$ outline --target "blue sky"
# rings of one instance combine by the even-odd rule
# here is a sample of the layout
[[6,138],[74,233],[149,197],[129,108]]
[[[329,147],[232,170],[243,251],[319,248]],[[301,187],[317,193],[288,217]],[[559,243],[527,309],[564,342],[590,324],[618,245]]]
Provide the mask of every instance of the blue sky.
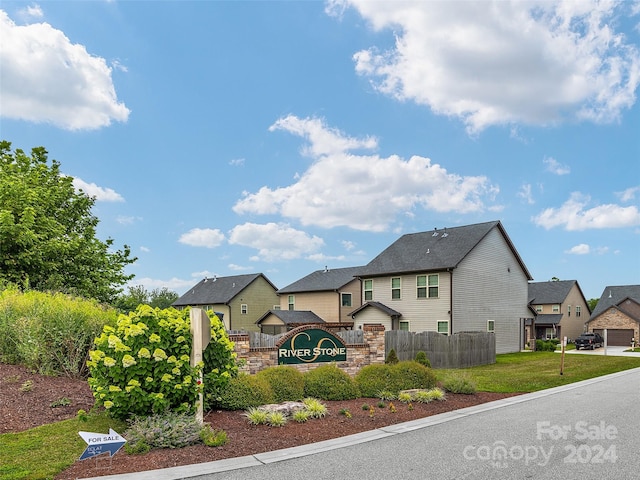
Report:
[[205,276],[263,272],[279,289],[317,269],[364,265],[402,234],[500,219],[535,280],[578,279],[586,298],[599,297],[606,285],[640,284],[640,108],[637,97],[640,83],[640,2],[435,2],[356,1],[313,1],[181,1],[1,2],[0,16],[0,136],[25,151],[43,145],[81,189],[95,197],[100,238],[113,237],[116,246],[129,245],[139,260],[127,270],[147,289],[167,287],[181,294]]

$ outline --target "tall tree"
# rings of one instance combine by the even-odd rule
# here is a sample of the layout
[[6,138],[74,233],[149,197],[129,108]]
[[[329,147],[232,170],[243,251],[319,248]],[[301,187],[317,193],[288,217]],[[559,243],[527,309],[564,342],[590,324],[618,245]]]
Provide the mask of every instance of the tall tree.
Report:
[[120,250],[113,251],[113,238],[102,241],[96,237],[96,230],[99,220],[91,212],[95,199],[75,190],[71,177],[60,174],[60,163],[53,159],[49,165],[46,149],[42,147],[32,148],[31,157],[19,149],[12,151],[10,141],[0,141],[0,279],[24,287],[40,290],[50,290],[71,293],[109,303],[122,291],[122,286],[134,276],[124,274],[124,268],[135,261],[127,244]]
[[127,287],[129,292],[120,294],[114,303],[114,306],[125,313],[133,312],[140,305],[145,304],[155,308],[164,309],[170,307],[173,302],[179,298],[178,294],[170,290],[166,287],[153,289],[150,293],[145,287],[141,285]]

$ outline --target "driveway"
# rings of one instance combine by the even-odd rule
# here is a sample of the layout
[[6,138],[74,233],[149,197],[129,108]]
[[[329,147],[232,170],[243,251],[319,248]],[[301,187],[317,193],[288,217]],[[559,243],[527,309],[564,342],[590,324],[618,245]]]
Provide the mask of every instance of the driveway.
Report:
[[565,353],[568,354],[577,354],[598,355],[619,356],[623,356],[640,357],[640,352],[626,352],[624,351],[630,349],[630,347],[622,346],[608,346],[607,348],[603,347],[593,350],[566,350]]
[[103,477],[115,480],[165,480],[197,477],[203,480],[262,480],[266,478],[315,480],[334,479],[386,480],[390,478],[467,480],[520,479],[553,480],[560,478],[588,480],[636,478],[640,467],[640,437],[637,433],[638,419],[637,413],[640,388],[640,368],[541,391],[518,396],[334,440],[240,458],[134,474]]

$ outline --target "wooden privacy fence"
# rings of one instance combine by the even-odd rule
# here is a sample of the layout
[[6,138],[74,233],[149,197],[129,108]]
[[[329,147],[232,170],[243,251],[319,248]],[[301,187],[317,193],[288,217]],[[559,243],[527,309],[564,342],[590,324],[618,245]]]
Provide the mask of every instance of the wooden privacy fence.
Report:
[[424,351],[433,368],[462,368],[495,363],[496,355],[495,334],[486,332],[470,332],[458,333],[448,336],[435,332],[414,332],[395,330],[385,331],[385,359],[393,348],[399,360],[414,360],[417,352]]

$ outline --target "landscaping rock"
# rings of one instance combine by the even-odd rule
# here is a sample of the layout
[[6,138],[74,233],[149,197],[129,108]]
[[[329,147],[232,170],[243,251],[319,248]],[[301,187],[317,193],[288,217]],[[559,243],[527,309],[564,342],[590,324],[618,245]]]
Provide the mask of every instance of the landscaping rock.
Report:
[[281,413],[286,417],[292,416],[296,412],[305,409],[305,405],[301,402],[290,401],[277,404],[271,404],[260,406],[259,408],[270,413],[275,413],[273,412]]

